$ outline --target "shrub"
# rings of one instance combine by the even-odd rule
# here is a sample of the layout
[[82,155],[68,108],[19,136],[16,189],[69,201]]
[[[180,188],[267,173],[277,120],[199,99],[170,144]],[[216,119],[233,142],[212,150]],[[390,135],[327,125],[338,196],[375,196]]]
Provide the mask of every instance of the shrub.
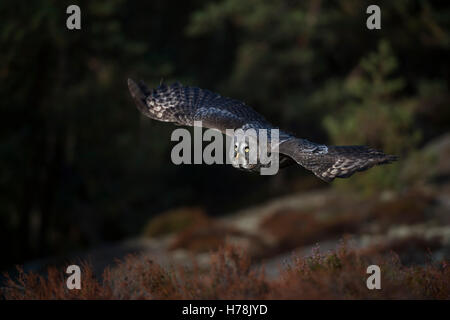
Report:
[[337,239],[343,235],[356,232],[364,217],[363,213],[353,214],[353,210],[341,211],[337,208],[332,208],[333,212],[326,217],[322,217],[323,207],[317,210],[303,211],[287,209],[277,211],[263,219],[261,223],[261,229],[268,233],[275,239],[276,247],[275,251],[279,253],[288,251],[301,246],[314,244],[318,241],[328,239]]
[[[404,266],[394,252],[388,255],[375,251],[355,250],[344,243],[336,249],[323,255],[317,246],[309,257],[293,257],[293,262],[282,269],[279,277],[273,280],[265,278],[263,269],[252,266],[249,256],[239,248],[232,246],[223,247],[211,255],[208,270],[201,270],[194,261],[192,267],[178,268],[164,268],[151,260],[137,256],[128,256],[113,269],[107,268],[103,274],[103,280],[96,279],[89,264],[82,265],[83,277],[81,290],[67,291],[62,273],[53,268],[48,269],[46,277],[26,272],[19,268],[19,275],[15,280],[7,275],[7,281],[1,289],[0,294],[4,299],[450,299],[450,268],[447,260],[436,263],[430,262],[422,266]],[[367,266],[375,264],[381,267],[381,290],[368,290],[366,286]]]
[[[345,145],[350,144],[367,144],[376,148],[382,149],[386,152],[401,155],[411,152],[421,139],[421,132],[414,125],[414,116],[419,100],[409,97],[403,97],[405,85],[403,77],[394,77],[397,71],[398,61],[388,41],[381,41],[377,51],[362,59],[359,64],[344,83],[331,83],[340,88],[337,103],[340,107],[336,113],[325,117],[324,124],[333,143]],[[383,166],[355,176],[352,180],[353,188],[356,183],[357,188],[367,192],[371,192],[384,188],[398,187],[399,179],[399,164],[395,163],[388,166]],[[338,181],[338,185],[350,187],[346,181]],[[326,95],[328,88],[321,93]]]
[[394,224],[414,224],[423,222],[427,220],[427,212],[434,199],[431,195],[419,190],[408,190],[408,191],[390,200],[377,203],[370,210],[371,217],[384,228],[388,227]]
[[150,237],[156,237],[168,234],[173,233],[179,232],[188,228],[194,225],[203,225],[208,222],[208,218],[205,213],[201,208],[197,208],[181,208],[165,212],[151,219],[146,225],[143,232],[145,236]]
[[224,225],[217,221],[210,220],[209,223],[193,225],[177,235],[169,246],[169,250],[185,249],[193,253],[198,253],[216,251],[221,247],[231,244],[238,244],[246,250],[248,255],[254,258],[260,257],[263,252],[267,251],[267,246],[261,237],[246,232],[231,226]]

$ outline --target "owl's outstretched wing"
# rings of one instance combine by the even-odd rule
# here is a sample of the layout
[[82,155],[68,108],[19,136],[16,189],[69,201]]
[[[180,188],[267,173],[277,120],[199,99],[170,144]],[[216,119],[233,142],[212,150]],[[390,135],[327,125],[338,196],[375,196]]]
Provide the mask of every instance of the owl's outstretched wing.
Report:
[[194,126],[194,121],[202,121],[202,127],[218,129],[224,133],[226,129],[271,128],[270,123],[262,116],[243,102],[233,99],[224,97],[210,91],[194,87],[188,87],[184,86],[179,83],[175,83],[169,86],[162,84],[155,89],[151,90],[142,82],[136,83],[132,80],[128,78],[128,84],[130,92],[139,110],[145,115],[153,119],[166,122],[171,122],[180,125]]
[[348,178],[356,172],[366,170],[376,165],[391,163],[398,158],[392,155],[388,155],[380,151],[364,146],[329,146],[313,143],[308,140],[293,138],[283,142],[279,146],[279,153],[289,156],[299,164],[312,172],[319,178],[330,183],[335,178]]

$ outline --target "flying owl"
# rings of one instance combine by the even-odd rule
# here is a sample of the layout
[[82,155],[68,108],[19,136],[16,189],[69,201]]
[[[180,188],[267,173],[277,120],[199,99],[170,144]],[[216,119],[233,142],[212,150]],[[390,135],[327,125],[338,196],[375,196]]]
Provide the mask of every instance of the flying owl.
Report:
[[[216,129],[225,134],[227,129],[253,129],[257,130],[264,129],[278,129],[271,124],[261,115],[243,102],[222,96],[205,89],[184,86],[177,82],[171,85],[162,84],[151,91],[142,81],[137,84],[132,80],[128,78],[128,87],[137,107],[145,116],[158,121],[169,122],[179,125],[193,126],[195,121],[201,121],[203,127]],[[278,150],[280,168],[296,163],[311,171],[319,178],[329,183],[335,178],[347,178],[356,172],[366,170],[375,165],[385,164],[395,161],[398,157],[364,146],[330,146],[314,143],[302,138],[298,138],[280,129]],[[262,166],[260,163],[251,163],[247,161],[249,150],[249,144],[244,140],[234,138],[234,150],[236,156],[232,158],[233,166],[242,170],[259,172]],[[240,155],[241,159],[237,161]]]

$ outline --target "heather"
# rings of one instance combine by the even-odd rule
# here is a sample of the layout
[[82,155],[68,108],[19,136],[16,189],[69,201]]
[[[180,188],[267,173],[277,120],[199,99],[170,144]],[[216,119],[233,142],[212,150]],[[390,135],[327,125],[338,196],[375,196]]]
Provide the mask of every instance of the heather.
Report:
[[[122,260],[112,269],[107,268],[99,278],[94,276],[88,264],[83,264],[83,285],[81,290],[69,290],[65,287],[63,274],[50,267],[45,275],[26,273],[19,269],[18,279],[9,279],[1,290],[2,296],[7,299],[450,299],[450,269],[447,261],[438,262],[430,261],[421,266],[404,266],[394,251],[386,254],[372,250],[353,250],[344,242],[335,250],[322,254],[317,246],[309,256],[302,258],[294,256],[292,264],[281,266],[280,278],[267,280],[260,266],[253,269],[249,257],[237,247],[227,246],[213,252],[207,268],[201,269],[195,262],[189,267],[174,269],[164,268],[150,259],[142,259],[136,256],[128,256]],[[382,271],[382,290],[368,290],[366,286],[367,265],[378,264]]]

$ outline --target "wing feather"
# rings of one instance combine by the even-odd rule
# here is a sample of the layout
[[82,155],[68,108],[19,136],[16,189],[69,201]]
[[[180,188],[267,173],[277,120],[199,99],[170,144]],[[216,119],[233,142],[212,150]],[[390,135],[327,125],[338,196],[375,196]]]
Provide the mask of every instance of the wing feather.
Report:
[[357,172],[366,170],[376,165],[391,163],[398,158],[392,155],[388,155],[378,150],[373,149],[366,146],[327,146],[313,143],[303,139],[292,138],[280,144],[279,148],[279,152],[290,157],[302,166],[311,171],[319,178],[325,181],[329,182],[337,178],[347,178]]
[[184,86],[177,82],[169,86],[162,84],[155,89],[151,90],[142,82],[136,83],[132,80],[128,78],[128,84],[130,92],[138,108],[145,116],[159,121],[170,122],[180,125],[194,126],[194,121],[202,121],[202,126],[217,129],[225,133],[225,129],[235,129],[244,127],[249,128],[272,128],[272,125],[261,115],[241,101],[225,97],[211,91],[194,87],[190,87]]

